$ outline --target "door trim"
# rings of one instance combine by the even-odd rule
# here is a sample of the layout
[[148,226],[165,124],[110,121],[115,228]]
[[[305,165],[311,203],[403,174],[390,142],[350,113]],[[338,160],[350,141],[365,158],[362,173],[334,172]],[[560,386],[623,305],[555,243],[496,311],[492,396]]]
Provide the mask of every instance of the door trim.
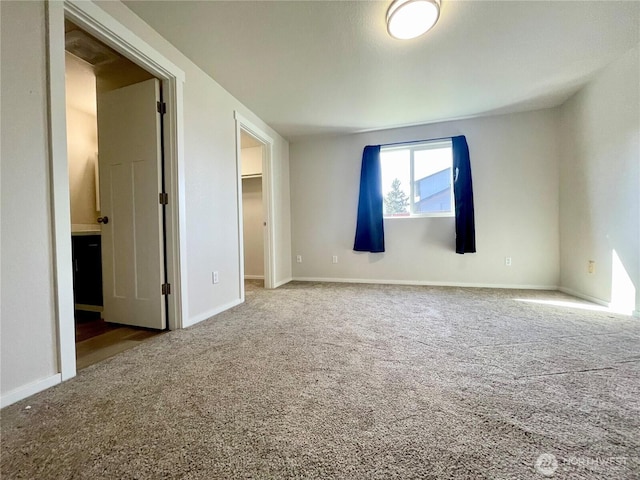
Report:
[[244,248],[243,225],[242,190],[241,159],[241,130],[244,130],[263,143],[262,176],[262,188],[264,220],[266,223],[264,239],[264,288],[269,289],[276,288],[275,246],[274,225],[275,217],[274,213],[273,190],[273,149],[274,141],[268,134],[244,117],[238,112],[234,110],[234,116],[236,123],[236,153],[237,185],[238,199],[237,197],[239,253],[239,289],[241,301],[245,300],[244,281]]
[[186,290],[186,233],[184,155],[184,102],[183,89],[185,78],[184,72],[98,6],[90,2],[66,0],[47,2],[47,30],[49,131],[52,233],[52,243],[54,262],[55,312],[58,335],[58,366],[62,382],[76,375],[74,314],[71,247],[70,207],[66,136],[64,21],[65,16],[80,27],[160,79],[167,108],[164,125],[165,153],[165,171],[170,202],[167,209],[167,281],[174,285],[173,293],[169,297],[169,329],[181,329],[188,310]]

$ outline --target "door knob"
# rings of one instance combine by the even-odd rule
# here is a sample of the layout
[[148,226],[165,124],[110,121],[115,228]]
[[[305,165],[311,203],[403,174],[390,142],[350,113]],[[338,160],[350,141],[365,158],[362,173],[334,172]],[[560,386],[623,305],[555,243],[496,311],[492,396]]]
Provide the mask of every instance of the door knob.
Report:
[[102,217],[98,217],[97,219],[98,223],[105,224],[107,224],[109,222],[109,218],[106,216]]

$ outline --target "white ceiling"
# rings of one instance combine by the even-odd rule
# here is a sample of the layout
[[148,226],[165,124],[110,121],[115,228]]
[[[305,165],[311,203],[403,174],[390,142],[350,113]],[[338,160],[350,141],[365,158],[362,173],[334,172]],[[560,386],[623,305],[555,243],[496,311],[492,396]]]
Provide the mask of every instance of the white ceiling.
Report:
[[442,0],[441,18],[432,31],[417,39],[402,42],[388,37],[384,20],[390,1],[124,1],[125,4],[280,134],[292,141],[308,135],[344,133],[432,122],[493,113],[517,111],[554,106],[562,103],[599,69],[640,43],[640,1],[468,1]]

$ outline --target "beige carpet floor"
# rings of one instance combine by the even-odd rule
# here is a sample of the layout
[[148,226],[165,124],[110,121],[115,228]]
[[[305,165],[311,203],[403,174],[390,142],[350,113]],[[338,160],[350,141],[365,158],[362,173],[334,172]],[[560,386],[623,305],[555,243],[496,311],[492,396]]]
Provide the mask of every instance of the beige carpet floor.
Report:
[[[249,284],[246,303],[194,327],[155,337],[120,355],[82,370],[76,378],[1,410],[1,479],[215,479],[219,478],[462,479],[542,479],[544,475],[565,479],[640,479],[640,319],[585,309],[591,305],[556,292],[399,286],[293,283],[270,292]],[[538,301],[567,302],[558,306]]]

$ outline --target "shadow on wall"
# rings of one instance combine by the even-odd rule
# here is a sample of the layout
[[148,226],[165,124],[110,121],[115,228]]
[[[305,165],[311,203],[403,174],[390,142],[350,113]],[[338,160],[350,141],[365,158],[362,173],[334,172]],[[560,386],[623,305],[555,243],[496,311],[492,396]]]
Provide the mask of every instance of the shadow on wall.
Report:
[[452,251],[455,253],[456,244],[455,221],[455,217],[451,216],[452,217],[436,217],[430,218],[426,228],[424,229],[422,239],[425,245],[437,246],[443,249]]
[[368,259],[368,262],[371,264],[379,262],[383,260],[385,255],[384,252],[377,253],[356,251],[354,250],[351,252],[356,255],[367,255]]

